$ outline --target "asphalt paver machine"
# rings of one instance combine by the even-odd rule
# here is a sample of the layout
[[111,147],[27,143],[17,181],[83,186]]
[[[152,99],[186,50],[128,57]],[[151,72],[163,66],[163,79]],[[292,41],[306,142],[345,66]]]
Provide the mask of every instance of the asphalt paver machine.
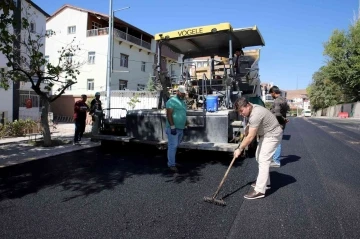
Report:
[[[177,86],[172,83],[166,69],[161,69],[162,46],[165,45],[175,52],[182,55],[183,59],[180,63],[183,67],[187,64],[192,63],[193,59],[200,57],[210,57],[210,76],[204,74],[201,79],[184,76],[184,80],[179,82],[188,88],[188,92],[192,92],[192,88],[196,87],[195,99],[202,103],[200,107],[190,108],[187,111],[188,129],[179,148],[222,151],[232,151],[237,147],[244,124],[241,116],[234,111],[233,104],[238,97],[245,96],[253,103],[265,105],[261,99],[261,94],[259,72],[260,48],[247,50],[248,47],[261,47],[265,45],[264,41],[257,27],[235,29],[227,22],[213,25],[201,26],[156,34],[154,39],[158,42],[157,53],[157,65],[155,71],[154,83],[159,91],[159,103],[157,109],[135,110],[128,110],[126,116],[122,119],[124,130],[122,135],[101,133],[93,138],[101,139],[103,145],[108,141],[116,141],[135,142],[162,145],[167,145],[167,137],[165,133],[166,115],[165,102],[171,97]],[[244,49],[244,54],[241,58],[240,72],[234,74],[233,59],[235,49]],[[218,100],[216,110],[209,111],[206,106],[208,96],[215,96]],[[215,60],[214,56],[228,58],[228,62],[220,62]],[[221,75],[216,74],[221,67]]]

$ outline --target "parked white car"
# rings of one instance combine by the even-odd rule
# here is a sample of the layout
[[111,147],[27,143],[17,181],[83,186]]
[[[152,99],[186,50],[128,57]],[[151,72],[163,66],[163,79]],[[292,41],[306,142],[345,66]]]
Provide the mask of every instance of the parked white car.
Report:
[[311,111],[309,110],[304,110],[303,112],[303,116],[306,117],[311,117],[312,115]]

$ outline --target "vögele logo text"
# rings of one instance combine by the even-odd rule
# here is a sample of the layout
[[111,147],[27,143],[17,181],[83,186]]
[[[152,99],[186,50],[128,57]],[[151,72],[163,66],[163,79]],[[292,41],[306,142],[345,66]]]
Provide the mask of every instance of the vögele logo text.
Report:
[[178,35],[181,36],[187,36],[199,34],[203,33],[203,28],[195,28],[193,29],[183,30],[178,32]]

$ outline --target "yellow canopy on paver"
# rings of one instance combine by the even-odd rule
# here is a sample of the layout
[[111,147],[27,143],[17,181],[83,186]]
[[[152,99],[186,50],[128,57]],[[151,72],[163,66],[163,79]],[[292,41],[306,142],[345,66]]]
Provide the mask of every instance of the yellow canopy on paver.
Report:
[[184,55],[184,58],[193,58],[205,56],[215,55],[224,57],[228,57],[234,53],[229,54],[229,40],[232,40],[233,49],[257,46],[264,46],[265,43],[257,26],[245,28],[234,29],[230,23],[220,23],[220,24],[201,26],[168,32],[155,34],[155,40],[160,41],[165,45],[166,45],[175,52]]

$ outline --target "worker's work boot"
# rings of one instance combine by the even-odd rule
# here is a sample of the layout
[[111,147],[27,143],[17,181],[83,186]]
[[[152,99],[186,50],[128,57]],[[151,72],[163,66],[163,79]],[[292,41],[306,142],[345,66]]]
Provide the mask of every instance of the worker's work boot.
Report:
[[172,172],[177,173],[178,172],[178,168],[176,166],[173,166],[169,167],[169,170]]
[[270,167],[281,167],[280,161],[279,163],[273,162],[271,162],[270,165]]
[[257,199],[265,197],[265,194],[258,192],[254,190],[252,190],[252,191],[244,196],[245,199]]

